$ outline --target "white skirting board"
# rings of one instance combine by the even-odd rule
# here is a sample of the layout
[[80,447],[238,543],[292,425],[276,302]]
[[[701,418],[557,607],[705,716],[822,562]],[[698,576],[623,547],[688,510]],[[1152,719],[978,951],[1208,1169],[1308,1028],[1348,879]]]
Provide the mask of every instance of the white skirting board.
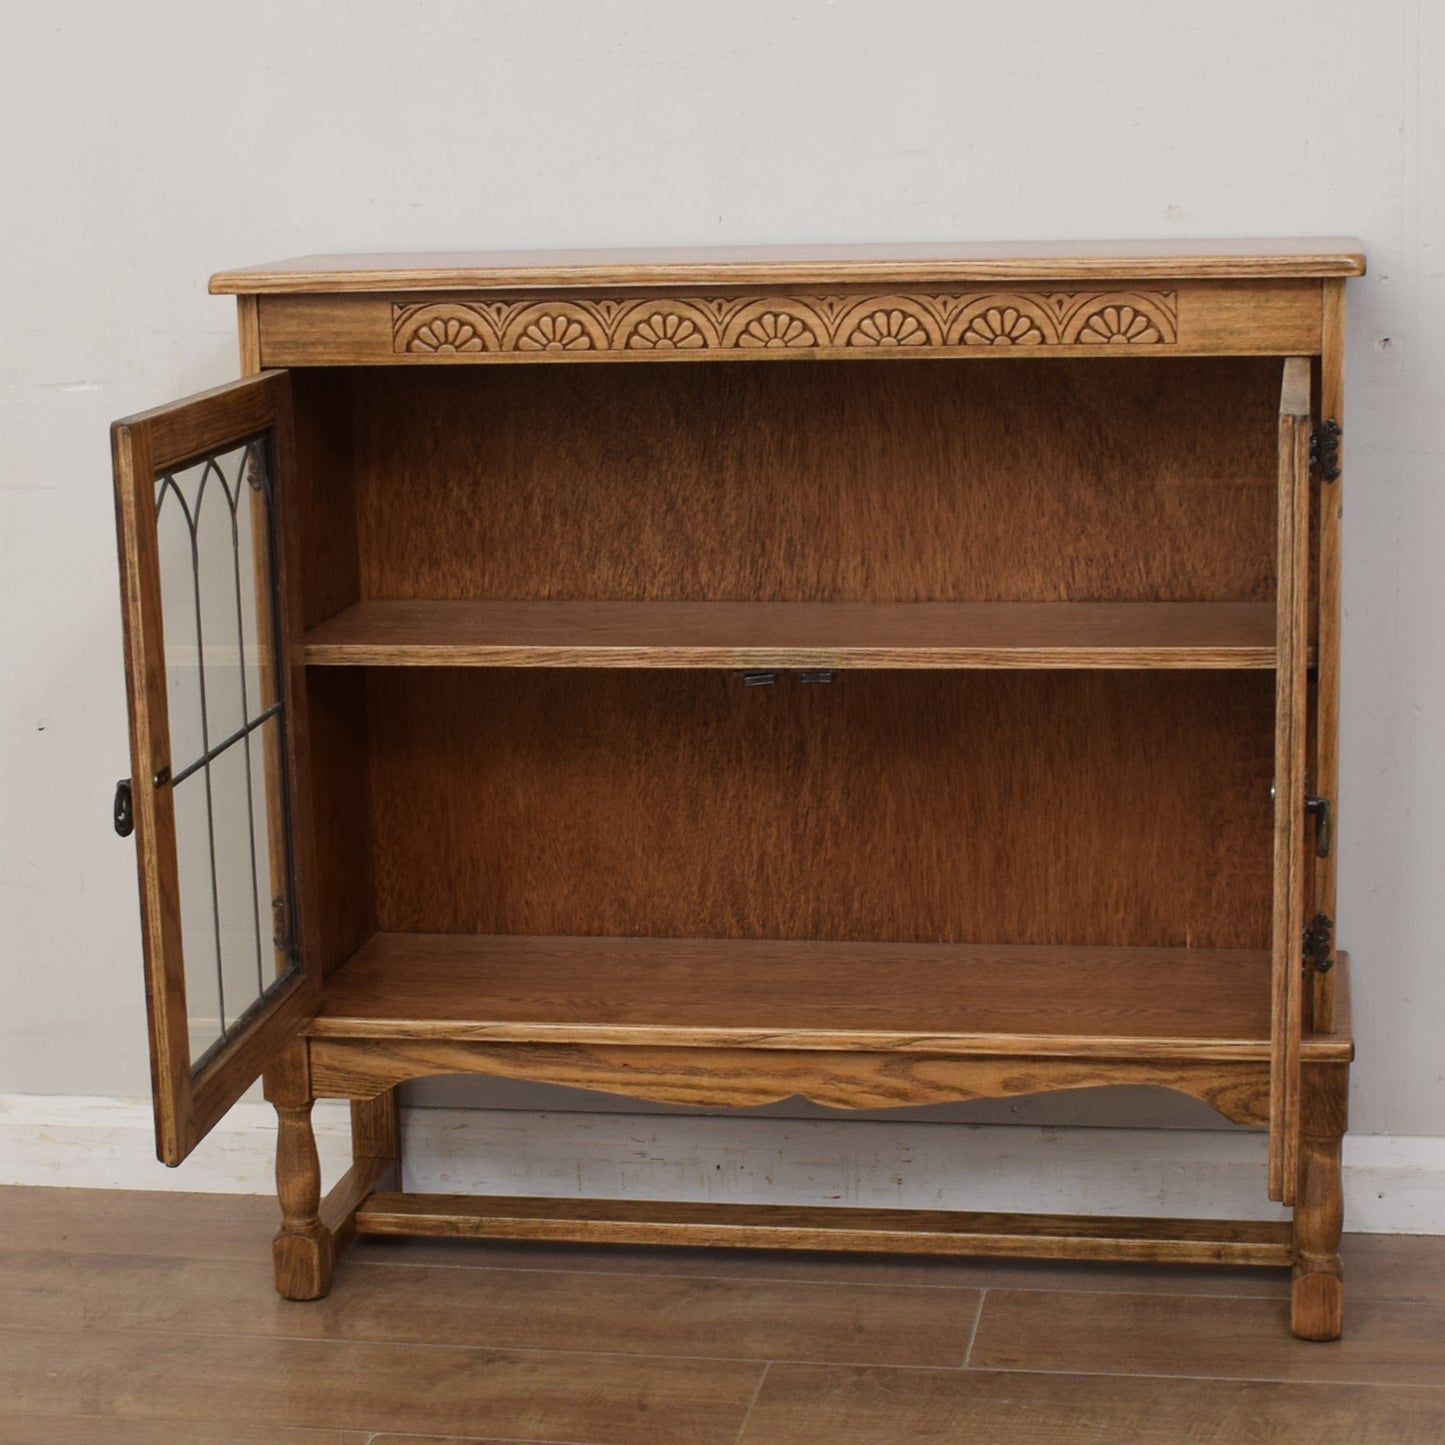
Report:
[[[1022,1126],[472,1109],[412,1108],[404,1113],[404,1185],[418,1191],[1122,1214],[1272,1218],[1281,1213],[1265,1199],[1263,1138],[1246,1132],[1173,1129],[1046,1129]],[[269,1194],[273,1187],[274,1113],[265,1103],[239,1103],[182,1168],[170,1171],[155,1161],[149,1104],[130,1100],[0,1094],[0,1183]],[[1445,1234],[1445,1139],[1349,1135],[1344,1145],[1347,1228],[1368,1232]],[[329,1184],[350,1161],[347,1105],[323,1100],[314,1115],[324,1174]]]

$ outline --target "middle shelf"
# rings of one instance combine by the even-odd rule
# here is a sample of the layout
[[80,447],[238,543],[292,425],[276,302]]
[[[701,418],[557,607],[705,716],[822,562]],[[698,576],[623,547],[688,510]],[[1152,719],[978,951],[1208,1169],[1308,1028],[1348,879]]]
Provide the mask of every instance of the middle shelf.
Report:
[[312,666],[723,668],[875,668],[1272,669],[1276,662],[1274,604],[1243,602],[892,602],[504,601],[366,600],[344,609],[305,633],[305,660]]

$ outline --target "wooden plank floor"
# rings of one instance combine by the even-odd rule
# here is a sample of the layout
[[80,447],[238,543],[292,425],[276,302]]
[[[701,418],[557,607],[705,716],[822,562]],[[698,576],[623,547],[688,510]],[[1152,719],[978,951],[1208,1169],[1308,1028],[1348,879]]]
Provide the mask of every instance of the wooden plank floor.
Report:
[[1318,1442],[1322,1445],[1436,1445],[1445,1440],[1445,1239],[1354,1235],[1347,1240],[1348,1332],[1338,1344],[1302,1344],[1287,1335],[1287,1275],[1282,1271],[920,1260],[383,1239],[360,1242],[341,1265],[332,1298],[311,1305],[282,1302],[271,1292],[267,1244],[277,1210],[267,1198],[0,1188],[0,1445],[476,1445],[480,1442],[663,1442],[667,1445],[884,1445],[977,1440],[992,1445],[1060,1445],[1064,1442]]

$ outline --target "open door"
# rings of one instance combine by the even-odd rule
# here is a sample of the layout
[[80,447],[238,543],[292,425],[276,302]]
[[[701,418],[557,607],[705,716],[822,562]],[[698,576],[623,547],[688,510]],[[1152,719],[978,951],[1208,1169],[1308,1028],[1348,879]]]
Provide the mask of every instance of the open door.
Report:
[[1300,1128],[1300,1056],[1304,966],[1302,945],[1306,886],[1305,836],[1309,566],[1311,379],[1309,360],[1295,356],[1284,363],[1278,434],[1278,531],[1272,973],[1272,1026],[1269,1163],[1269,1196],[1289,1205],[1295,1200]]
[[146,986],[158,1156],[178,1165],[259,1075],[273,1051],[313,1010],[318,991],[299,948],[291,819],[297,814],[291,746],[298,688],[289,663],[286,554],[275,503],[293,462],[289,378],[279,371],[257,376],[115,423],[112,434],[133,769],[127,796],[117,800],[117,825],[133,823],[137,837]]

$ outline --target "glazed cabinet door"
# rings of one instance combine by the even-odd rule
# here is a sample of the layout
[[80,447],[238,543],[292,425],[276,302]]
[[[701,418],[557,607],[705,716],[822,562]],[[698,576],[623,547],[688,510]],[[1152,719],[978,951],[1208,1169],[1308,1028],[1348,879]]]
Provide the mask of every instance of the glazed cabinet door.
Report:
[[1269,1180],[1271,1197],[1287,1204],[1295,1201],[1300,1127],[1300,1049],[1303,1015],[1303,934],[1307,880],[1305,782],[1308,704],[1311,372],[1308,358],[1292,357],[1284,362],[1278,433],[1277,600],[1272,975],[1272,1027]]
[[146,986],[158,1155],[166,1164],[178,1164],[260,1074],[268,1057],[314,1009],[317,986],[306,967],[296,917],[297,876],[292,820],[299,815],[293,738],[300,725],[286,582],[285,494],[293,454],[289,377],[272,371],[115,423],[112,434],[133,767],[128,806],[117,804],[118,824],[133,824],[137,839]]

